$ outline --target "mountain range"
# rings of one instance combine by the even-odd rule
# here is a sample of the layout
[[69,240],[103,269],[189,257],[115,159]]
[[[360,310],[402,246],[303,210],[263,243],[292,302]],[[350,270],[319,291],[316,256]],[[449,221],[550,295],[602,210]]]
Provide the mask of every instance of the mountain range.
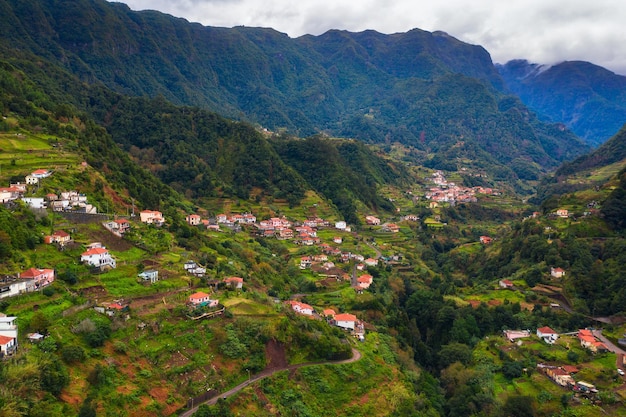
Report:
[[622,126],[626,120],[626,77],[614,73],[606,69],[588,62],[576,61],[569,61],[550,66],[534,64],[524,60],[515,60],[502,65],[497,66],[509,89],[520,97],[525,104],[549,121],[563,123],[585,141],[595,147],[612,137]]
[[[123,4],[94,0],[65,1],[47,0],[1,0],[0,51],[17,67],[25,71],[35,70],[33,63],[64,72],[89,85],[103,85],[122,94],[155,97],[160,95],[173,104],[199,106],[227,117],[255,123],[274,131],[300,136],[318,134],[359,139],[368,143],[399,144],[413,148],[415,162],[446,169],[473,168],[483,170],[496,180],[536,179],[541,174],[589,150],[589,146],[566,129],[565,124],[544,123],[516,97],[506,92],[506,85],[484,48],[464,43],[442,32],[428,32],[416,29],[405,33],[385,35],[372,31],[357,33],[333,30],[319,36],[305,36],[294,39],[271,29],[237,27],[230,29],[201,26],[154,11],[134,12]],[[66,100],[84,109],[86,104],[72,93]],[[67,90],[78,88],[79,82],[67,82]]]

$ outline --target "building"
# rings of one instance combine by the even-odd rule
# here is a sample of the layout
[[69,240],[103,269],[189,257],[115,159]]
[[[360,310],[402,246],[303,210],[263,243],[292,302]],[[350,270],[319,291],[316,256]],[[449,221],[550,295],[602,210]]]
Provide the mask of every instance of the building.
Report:
[[543,339],[546,343],[553,344],[555,343],[558,338],[558,334],[554,330],[549,327],[545,326],[545,327],[538,328],[536,333],[539,338]]
[[18,334],[17,317],[11,316],[0,316],[0,355],[4,356],[8,355],[12,355],[17,350],[18,346]]
[[140,222],[148,224],[153,224],[159,226],[163,225],[165,221],[163,216],[160,211],[148,210],[144,210],[140,212]]
[[215,299],[215,300],[211,299],[209,294],[202,292],[196,292],[189,297],[189,301],[192,305],[197,306],[202,306],[215,307],[219,305],[219,301]]
[[158,281],[158,271],[156,270],[146,270],[137,275],[142,279],[142,280],[147,282],[154,283]]
[[499,285],[500,287],[505,289],[512,288],[513,286],[513,282],[507,279],[503,279],[499,281]]
[[551,270],[551,276],[554,278],[560,278],[564,276],[565,275],[565,271],[562,268],[558,267],[556,268],[552,267]]
[[301,314],[310,316],[313,315],[313,311],[314,311],[313,307],[305,303],[300,302],[298,301],[292,300],[287,302],[295,312]]
[[196,214],[191,214],[186,216],[186,221],[189,225],[194,226],[196,226],[200,224],[201,222],[201,216],[200,216]]
[[107,267],[116,268],[116,262],[107,249],[103,247],[93,247],[82,253],[80,261],[88,264],[95,267],[102,268]]
[[32,280],[35,289],[42,288],[52,283],[55,279],[55,274],[54,270],[50,269],[44,269],[30,268],[20,274],[18,278]]
[[338,327],[350,330],[354,330],[356,326],[357,320],[356,316],[352,314],[346,313],[341,313],[343,314],[338,314],[334,316],[334,324]]
[[223,282],[228,286],[237,289],[242,289],[243,285],[244,279],[240,277],[226,277],[228,278],[224,278]]

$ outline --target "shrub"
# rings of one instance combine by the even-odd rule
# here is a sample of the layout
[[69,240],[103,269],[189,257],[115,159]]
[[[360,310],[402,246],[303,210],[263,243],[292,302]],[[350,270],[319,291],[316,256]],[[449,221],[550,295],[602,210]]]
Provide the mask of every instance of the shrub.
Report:
[[82,347],[75,345],[65,346],[61,351],[61,356],[64,361],[69,364],[74,363],[83,362],[86,357],[84,349]]

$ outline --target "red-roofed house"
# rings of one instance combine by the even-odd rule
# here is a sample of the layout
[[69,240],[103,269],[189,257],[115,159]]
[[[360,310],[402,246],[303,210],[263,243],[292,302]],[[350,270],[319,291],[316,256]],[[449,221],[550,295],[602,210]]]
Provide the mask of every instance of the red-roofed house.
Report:
[[20,274],[20,278],[25,279],[33,279],[35,288],[40,288],[48,285],[54,281],[55,277],[54,270],[50,269],[42,269],[30,268]]
[[538,328],[536,333],[539,338],[543,339],[546,343],[553,344],[558,338],[558,334],[554,330],[547,326],[539,328]]
[[30,174],[31,176],[38,179],[45,178],[49,177],[52,173],[50,171],[43,169],[37,169]]
[[358,277],[357,280],[358,285],[364,289],[366,289],[370,287],[370,286],[373,282],[373,276],[368,274],[365,274]]
[[565,272],[562,268],[558,267],[556,268],[552,267],[551,270],[551,276],[555,278],[560,278],[564,276],[565,274]]
[[342,327],[340,328],[354,330],[356,325],[357,320],[356,316],[348,313],[336,314],[334,318],[334,324],[338,327]]
[[0,335],[0,356],[10,355],[15,352],[15,351],[17,347],[16,338],[8,336]]
[[499,281],[499,286],[502,288],[512,288],[513,286],[513,282],[507,279],[504,279]]
[[300,269],[306,269],[311,267],[312,262],[311,257],[307,256],[303,256],[305,257],[301,257],[300,264]]
[[324,316],[328,318],[335,318],[333,317],[337,314],[336,313],[334,310],[330,309],[324,309],[323,312],[323,316]]
[[219,300],[212,300],[209,294],[202,292],[197,292],[189,296],[189,302],[195,306],[202,306],[215,307],[219,304]]
[[71,236],[66,232],[62,230],[58,230],[60,231],[56,231],[51,235],[47,236],[44,238],[44,242],[48,244],[57,243],[62,246],[63,246],[71,240]]
[[486,245],[488,245],[492,243],[492,238],[488,236],[480,236],[480,243]]
[[305,303],[293,300],[291,300],[287,302],[295,312],[305,315],[313,315],[313,307]]
[[187,216],[186,217],[186,221],[189,225],[196,226],[200,224],[201,222],[201,216],[200,216],[196,214],[191,214]]
[[224,282],[229,286],[237,289],[241,289],[243,286],[243,282],[244,282],[243,278],[239,277],[226,277],[228,278],[224,278],[223,282]]
[[365,220],[368,225],[380,225],[380,219],[374,216],[373,216],[369,215],[371,216],[366,216]]
[[81,262],[84,262],[95,267],[102,267],[109,266],[112,268],[116,268],[116,262],[107,249],[103,247],[94,247],[81,254]]
[[378,264],[378,260],[373,258],[368,258],[363,262],[368,266],[377,266]]
[[604,352],[608,351],[607,346],[603,343],[597,340],[591,331],[586,329],[581,329],[578,333],[578,337],[581,343],[581,346],[588,349],[593,353]]

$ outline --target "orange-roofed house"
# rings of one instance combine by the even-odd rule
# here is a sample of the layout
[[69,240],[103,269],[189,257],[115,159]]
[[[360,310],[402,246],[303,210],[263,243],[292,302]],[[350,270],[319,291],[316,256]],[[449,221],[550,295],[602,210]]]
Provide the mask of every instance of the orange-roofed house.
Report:
[[40,288],[48,285],[52,283],[55,279],[55,274],[54,270],[50,269],[44,269],[30,268],[20,274],[20,278],[25,279],[30,279],[34,281],[35,288]]
[[62,230],[58,230],[60,231],[55,231],[52,235],[46,236],[44,238],[44,242],[48,244],[57,243],[62,246],[70,242],[71,238],[69,234]]
[[552,267],[551,270],[551,276],[555,278],[560,278],[564,276],[565,274],[565,272],[562,268],[558,267],[556,268]]
[[547,343],[551,344],[555,343],[558,338],[558,333],[554,331],[554,330],[547,326],[539,328],[538,328],[536,333],[538,337],[542,339]]
[[17,342],[15,337],[0,335],[0,356],[5,356],[13,354],[17,348]]
[[109,266],[112,268],[116,268],[116,262],[107,249],[103,247],[92,247],[86,251],[81,254],[81,261],[95,267],[102,267]]
[[347,313],[343,313],[335,315],[334,320],[335,325],[340,328],[354,330],[356,325],[357,319],[355,315]]
[[312,316],[314,311],[313,307],[305,303],[299,302],[300,301],[290,300],[292,301],[288,301],[288,303],[295,312],[300,314]]
[[244,282],[243,278],[239,277],[226,277],[228,278],[224,278],[223,282],[227,285],[233,288],[237,289],[241,289],[243,286],[243,282]]
[[197,292],[189,296],[189,302],[195,306],[202,306],[215,307],[219,304],[219,300],[212,300],[209,294],[202,292]]
[[363,262],[368,266],[377,266],[378,264],[378,260],[373,258],[368,258]]
[[201,216],[200,216],[196,214],[190,214],[186,216],[186,221],[188,224],[192,226],[196,226],[200,224],[201,222]]
[[328,318],[335,318],[333,317],[337,314],[336,313],[334,310],[330,309],[324,309],[323,311],[323,315]]
[[30,174],[31,176],[38,179],[45,178],[49,177],[51,174],[51,172],[45,169],[37,169]]
[[358,277],[357,280],[358,285],[359,285],[364,289],[368,289],[373,282],[373,276],[368,274],[365,274]]

